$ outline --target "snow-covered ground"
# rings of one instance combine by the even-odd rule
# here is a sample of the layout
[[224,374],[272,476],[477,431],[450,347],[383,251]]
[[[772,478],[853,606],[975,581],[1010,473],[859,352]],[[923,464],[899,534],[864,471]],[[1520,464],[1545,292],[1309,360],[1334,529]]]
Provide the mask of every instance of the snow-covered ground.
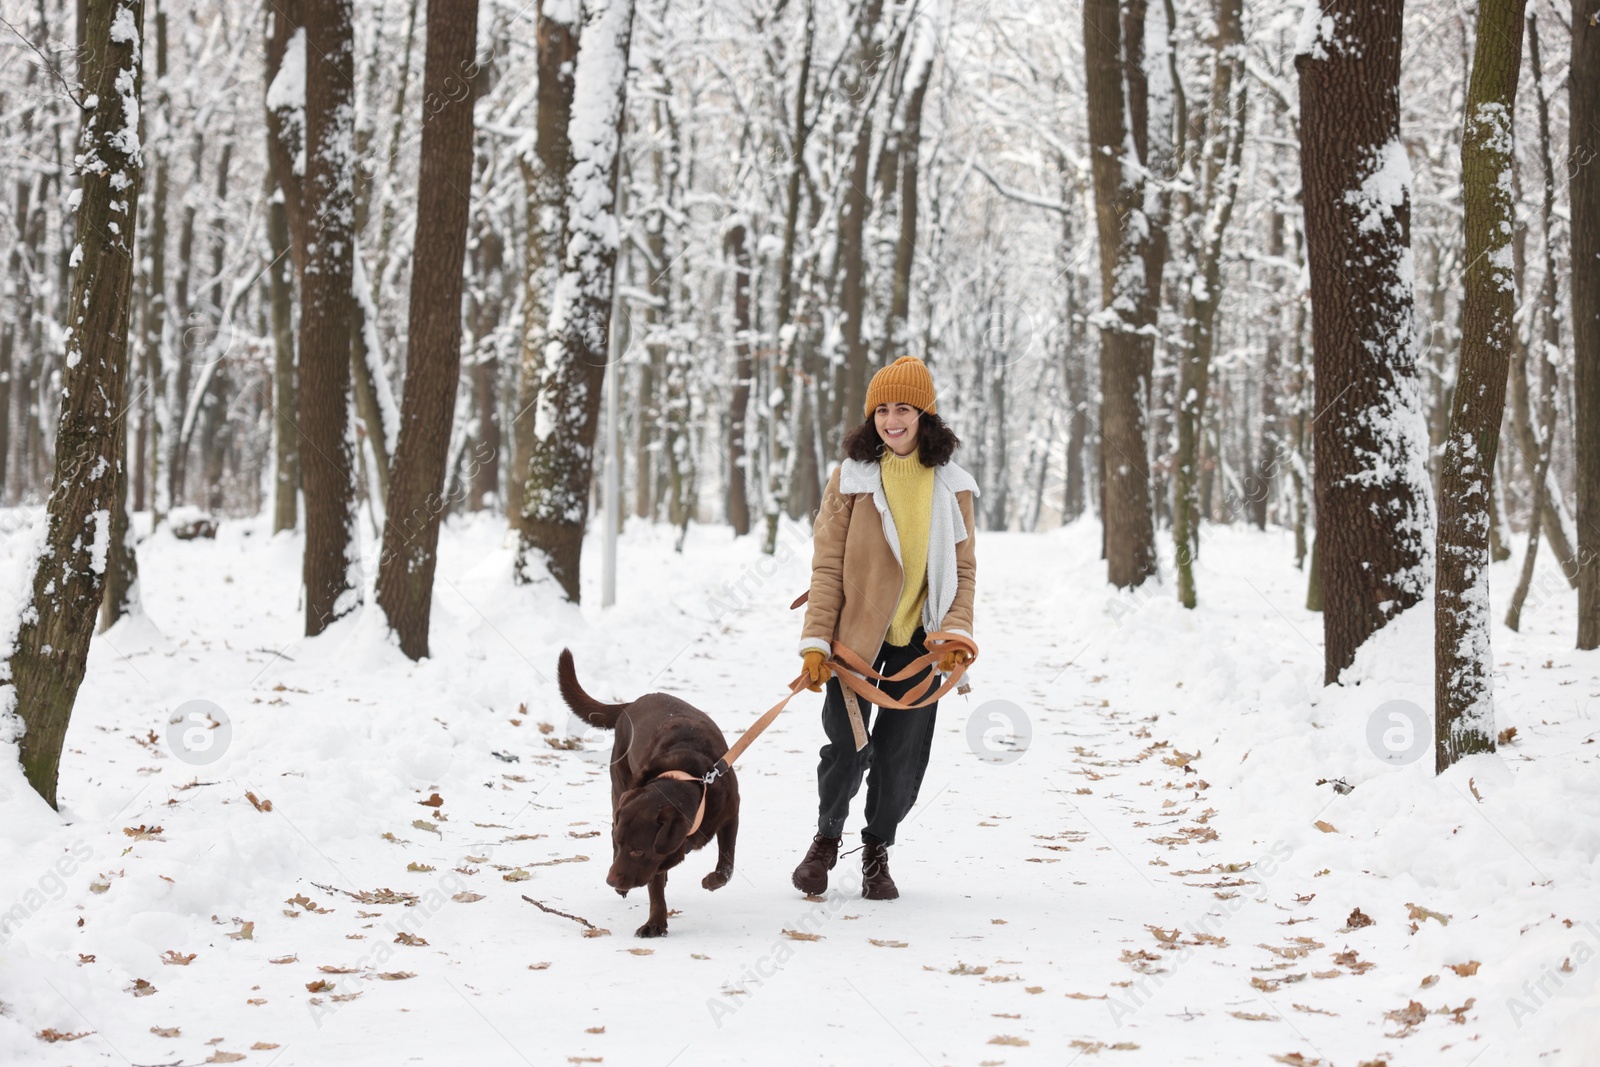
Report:
[[[443,539],[430,660],[413,665],[388,640],[373,608],[307,641],[297,598],[301,543],[258,522],[225,522],[215,541],[177,542],[161,531],[140,549],[146,614],[96,638],[63,759],[59,816],[26,787],[8,744],[0,755],[0,1061],[9,1064],[740,1064],[1065,1064],[1086,1055],[1112,1063],[1591,1064],[1600,1061],[1600,656],[1572,651],[1574,594],[1547,580],[1525,611],[1525,634],[1494,631],[1498,728],[1516,727],[1513,741],[1435,779],[1428,737],[1406,727],[1431,701],[1431,607],[1410,613],[1364,651],[1345,688],[1323,689],[1320,620],[1308,611],[1288,534],[1208,529],[1198,570],[1201,608],[1185,612],[1165,587],[1127,597],[1107,588],[1092,522],[1041,535],[980,533],[974,692],[946,698],[924,790],[891,855],[899,901],[860,900],[858,855],[842,859],[827,897],[808,902],[788,882],[814,828],[820,695],[803,692],[738,765],[743,804],[735,880],[714,895],[698,887],[715,850],[694,853],[668,884],[671,936],[641,941],[644,891],[620,898],[603,884],[609,853],[608,736],[571,718],[554,686],[557,652],[572,647],[580,681],[601,700],[671,691],[709,712],[731,736],[782,695],[797,671],[799,614],[786,606],[808,584],[809,529],[786,525],[776,562],[722,528],[694,528],[680,557],[670,530],[631,523],[621,544],[617,606],[599,608],[599,544],[585,557],[585,605],[566,605],[553,585],[513,588],[503,526],[486,516],[450,525]],[[201,765],[178,758],[168,738],[171,716],[215,706],[227,719]],[[0,547],[8,604],[32,538],[14,532]],[[1498,616],[1515,576],[1515,559],[1494,568]],[[609,931],[599,936],[523,900],[525,895]]]

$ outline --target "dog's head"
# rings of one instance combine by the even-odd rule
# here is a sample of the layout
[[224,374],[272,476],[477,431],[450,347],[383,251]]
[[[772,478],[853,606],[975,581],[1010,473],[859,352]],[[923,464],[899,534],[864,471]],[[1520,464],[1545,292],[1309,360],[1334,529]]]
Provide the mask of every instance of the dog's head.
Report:
[[613,833],[614,857],[606,882],[624,897],[629,890],[645,885],[654,875],[681,862],[689,828],[700,801],[700,785],[694,782],[654,781],[640,788],[630,790],[621,796],[614,812]]

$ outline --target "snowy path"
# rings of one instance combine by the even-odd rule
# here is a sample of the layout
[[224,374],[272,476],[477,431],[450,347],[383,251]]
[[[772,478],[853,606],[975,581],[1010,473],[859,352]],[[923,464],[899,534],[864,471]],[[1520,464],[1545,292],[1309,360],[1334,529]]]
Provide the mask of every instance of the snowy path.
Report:
[[[858,855],[842,859],[827,897],[807,902],[787,882],[814,826],[819,694],[802,694],[739,764],[743,809],[735,880],[715,895],[698,887],[715,853],[694,853],[668,884],[671,936],[639,941],[645,894],[620,899],[602,883],[609,853],[608,736],[568,717],[553,685],[556,652],[572,646],[580,681],[602,700],[666,689],[696,703],[733,735],[780,695],[797,668],[798,615],[783,607],[805,586],[810,553],[802,530],[789,530],[776,572],[725,530],[693,530],[685,557],[671,553],[671,532],[630,526],[618,607],[599,610],[597,566],[585,571],[592,604],[573,609],[548,590],[510,590],[500,530],[484,521],[446,535],[432,660],[412,665],[383,641],[371,614],[310,643],[298,638],[297,545],[227,529],[215,544],[152,540],[143,553],[150,624],[124,624],[96,644],[63,775],[65,826],[7,768],[0,777],[0,902],[10,902],[0,963],[0,1056],[10,1063],[244,1063],[737,1064],[768,1057],[795,1063],[1061,1064],[1096,1056],[1114,1063],[1516,1063],[1595,1047],[1596,963],[1571,947],[1596,917],[1597,780],[1592,739],[1596,660],[1568,651],[1558,604],[1532,609],[1541,634],[1495,641],[1509,668],[1501,712],[1526,738],[1491,765],[1455,777],[1384,765],[1365,745],[1367,714],[1385,699],[1425,700],[1428,675],[1415,625],[1362,665],[1363,685],[1323,694],[1319,634],[1283,537],[1222,530],[1206,543],[1200,612],[1183,612],[1164,591],[1119,600],[1102,585],[1095,529],[981,537],[973,697],[947,697],[921,797],[891,857],[901,900],[861,901]],[[232,719],[232,744],[215,765],[193,768],[170,756],[161,733],[167,712],[196,697],[214,701]],[[1566,956],[1572,969],[1522,1014],[1507,1002]],[[602,937],[522,901],[524,894],[611,931]],[[1357,789],[1339,797],[1317,778],[1347,778]],[[46,1029],[89,1036],[50,1043],[34,1036]],[[1410,930],[1408,903],[1435,913]],[[845,847],[858,843],[859,796]],[[1346,926],[1358,906],[1374,926]],[[1020,756],[1010,732],[1032,732]]]

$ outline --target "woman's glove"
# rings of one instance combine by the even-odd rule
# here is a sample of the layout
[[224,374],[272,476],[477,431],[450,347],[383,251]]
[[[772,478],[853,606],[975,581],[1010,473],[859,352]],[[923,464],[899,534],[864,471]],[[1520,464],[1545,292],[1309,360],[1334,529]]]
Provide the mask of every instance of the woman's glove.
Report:
[[832,675],[832,670],[827,663],[827,654],[818,648],[807,649],[803,654],[804,658],[803,670],[810,680],[810,684],[805,687],[810,691],[819,692]]
[[969,652],[964,649],[956,649],[944,655],[939,664],[939,671],[943,674],[953,673],[958,665],[966,662],[971,658]]

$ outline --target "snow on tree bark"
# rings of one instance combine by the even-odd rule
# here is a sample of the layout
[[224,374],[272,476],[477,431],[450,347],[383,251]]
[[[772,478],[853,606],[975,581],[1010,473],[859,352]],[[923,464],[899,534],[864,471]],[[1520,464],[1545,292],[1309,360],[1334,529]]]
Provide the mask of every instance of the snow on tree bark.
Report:
[[1149,381],[1150,346],[1140,332],[1154,324],[1156,296],[1147,282],[1147,253],[1152,234],[1145,208],[1144,179],[1128,118],[1132,109],[1124,91],[1124,56],[1117,0],[1085,0],[1083,15],[1088,121],[1101,267],[1102,307],[1092,318],[1101,335],[1101,405],[1104,536],[1109,582],[1130,589],[1156,573],[1153,520],[1148,489],[1145,400]]
[[303,219],[302,311],[299,327],[299,395],[302,483],[304,487],[306,542],[303,570],[307,636],[314,636],[359,605],[362,593],[355,488],[355,449],[348,407],[350,392],[350,325],[354,240],[354,168],[353,45],[350,0],[312,0],[305,4],[305,165]]
[[1435,766],[1440,773],[1465,755],[1495,749],[1488,572],[1489,556],[1489,514],[1514,328],[1515,292],[1512,239],[1516,219],[1513,202],[1514,120],[1526,0],[1483,0],[1478,9],[1476,43],[1467,97],[1461,153],[1466,257],[1460,362],[1441,467],[1435,612]]
[[1431,566],[1432,503],[1426,467],[1427,436],[1416,372],[1417,350],[1413,300],[1414,268],[1410,242],[1410,169],[1399,133],[1399,80],[1403,10],[1399,0],[1374,4],[1337,0],[1325,8],[1308,3],[1297,47],[1301,108],[1301,166],[1315,361],[1314,441],[1317,548],[1325,639],[1325,682],[1332,685],[1365,639],[1426,594]]
[[119,439],[123,436],[134,237],[142,175],[139,116],[142,86],[143,0],[115,0],[88,5],[82,76],[86,105],[75,164],[80,181],[72,279],[53,476],[43,544],[34,564],[32,599],[8,656],[12,706],[26,728],[18,747],[28,783],[54,808],[61,752],[103,594],[113,508],[119,508],[125,473]]
[[569,125],[570,159],[564,182],[567,231],[560,273],[553,295],[541,379],[533,410],[532,446],[523,512],[520,553],[543,552],[550,572],[572,602],[578,601],[581,544],[589,507],[598,413],[606,364],[619,227],[614,208],[634,6],[632,0],[607,0],[586,6],[580,38]]
[[[567,207],[563,180],[571,163],[568,130],[572,109],[573,79],[579,44],[578,14],[573,3],[542,3],[538,13],[536,35],[538,74],[535,142],[518,144],[517,155],[525,190],[526,216],[523,323],[518,393],[512,422],[513,456],[508,485],[507,511],[513,527],[519,531],[519,546],[528,544],[524,506],[535,441],[535,408],[542,385],[551,301],[565,244]],[[520,548],[513,575],[518,582],[532,581],[537,575]]]

